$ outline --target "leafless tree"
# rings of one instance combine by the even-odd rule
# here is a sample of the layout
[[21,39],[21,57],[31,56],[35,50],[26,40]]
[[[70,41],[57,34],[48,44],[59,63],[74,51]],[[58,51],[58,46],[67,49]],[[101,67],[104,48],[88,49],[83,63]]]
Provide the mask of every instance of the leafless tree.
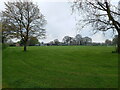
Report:
[[54,42],[55,45],[59,45],[60,43],[58,39],[55,39]]
[[107,46],[112,44],[112,41],[108,39],[107,40],[106,38],[105,43]]
[[[6,26],[9,30],[10,31],[12,32],[12,35],[16,37],[21,39],[24,43],[24,51],[28,50],[27,49],[27,44],[28,40],[31,36],[39,38],[41,38],[45,36],[45,29],[43,28],[46,23],[46,21],[43,15],[40,11],[40,10],[37,5],[30,1],[24,1],[18,0],[20,1],[10,2],[5,3],[6,9],[5,7],[5,11],[2,12],[3,16],[3,20],[5,21],[5,20],[9,21],[7,22],[7,26]],[[12,29],[10,28],[11,26],[12,28]],[[9,28],[8,26],[9,24]],[[9,34],[11,34],[10,32]]]
[[84,45],[88,45],[92,43],[92,39],[89,37],[83,37],[82,40],[82,44]]
[[71,45],[72,41],[73,41],[73,37],[67,36],[66,35],[63,39],[63,43],[68,44],[66,45]]
[[[95,31],[95,33],[99,31],[103,31],[112,30],[117,32],[118,34],[118,45],[117,43],[118,48],[117,51],[120,55],[120,2],[119,0],[119,5],[113,5],[111,1],[105,0],[74,0],[74,2],[72,6],[73,11],[77,11],[76,10],[81,14],[78,14],[85,17],[83,19],[82,17],[79,21],[79,24],[82,24],[82,27],[83,28],[88,25],[91,25],[92,26],[94,31]],[[83,24],[81,23],[85,23]]]
[[81,44],[82,38],[83,37],[79,34],[78,33],[75,37],[76,43],[77,45],[81,45],[82,43]]
[[64,41],[62,42],[68,45],[69,43],[69,36],[65,36],[62,41]]

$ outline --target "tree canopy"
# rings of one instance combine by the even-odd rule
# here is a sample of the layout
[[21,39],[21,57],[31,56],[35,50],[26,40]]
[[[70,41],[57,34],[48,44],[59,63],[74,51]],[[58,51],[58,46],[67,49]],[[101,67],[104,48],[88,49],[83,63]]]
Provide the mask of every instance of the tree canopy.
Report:
[[[11,35],[20,39],[24,42],[24,51],[26,51],[26,47],[28,42],[28,39],[33,36],[34,37],[41,38],[45,36],[45,29],[44,27],[46,23],[45,17],[44,16],[40,11],[39,7],[37,5],[30,1],[22,1],[20,0],[17,2],[18,1],[14,2],[9,2],[5,3],[6,9],[5,7],[5,11],[2,12],[3,16],[2,17],[2,21],[7,21],[7,25],[5,27],[3,24],[3,28],[8,31],[10,31],[9,36],[11,33]],[[7,30],[6,28],[7,26]]]

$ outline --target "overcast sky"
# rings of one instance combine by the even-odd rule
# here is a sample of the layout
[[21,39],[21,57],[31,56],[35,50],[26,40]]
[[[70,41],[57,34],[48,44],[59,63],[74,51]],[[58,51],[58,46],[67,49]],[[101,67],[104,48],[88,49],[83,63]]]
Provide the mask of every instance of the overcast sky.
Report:
[[[76,24],[77,22],[75,18],[77,16],[74,14],[72,14],[71,4],[68,1],[70,0],[43,0],[45,1],[41,0],[33,0],[35,4],[37,4],[39,7],[41,11],[45,17],[46,21],[47,19],[46,32],[47,38],[43,40],[39,40],[41,43],[41,41],[46,42],[53,41],[55,39],[59,39],[59,41],[62,41],[63,37],[66,36],[70,36],[75,37],[75,35],[79,33],[80,34],[84,37],[87,36],[92,38],[93,42],[103,42],[107,39],[111,39],[113,38],[112,33],[111,31],[107,32],[105,36],[101,33],[103,32],[96,33],[98,34],[93,35],[92,28],[90,27],[88,27],[83,30],[79,32],[78,32],[76,28]],[[4,10],[4,1],[0,1],[0,11]],[[118,1],[119,0],[114,0],[114,3],[117,3]],[[5,2],[7,1],[9,0],[5,0]]]

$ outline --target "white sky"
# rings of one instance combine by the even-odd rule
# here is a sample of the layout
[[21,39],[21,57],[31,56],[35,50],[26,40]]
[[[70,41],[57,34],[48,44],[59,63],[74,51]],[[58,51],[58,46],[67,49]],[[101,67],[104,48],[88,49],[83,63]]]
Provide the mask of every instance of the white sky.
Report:
[[[33,0],[39,7],[41,11],[45,17],[45,18],[47,21],[46,30],[47,38],[43,40],[39,40],[41,43],[41,41],[45,42],[49,42],[55,39],[59,39],[59,41],[62,41],[63,37],[67,35],[68,36],[76,37],[74,36],[79,32],[77,32],[75,24],[78,23],[75,20],[75,15],[71,14],[72,13],[71,4],[67,2],[71,0]],[[98,33],[94,35],[93,35],[92,31],[90,27],[88,27],[78,33],[84,37],[87,36],[92,38],[93,42],[103,42],[107,39],[112,39],[113,37],[110,31],[104,36],[102,33],[103,32]],[[0,1],[0,11],[4,10],[5,6],[4,7],[4,2],[8,1],[10,0],[6,0],[4,1]],[[119,1],[120,0],[113,0],[114,2],[115,3]],[[11,0],[13,1],[15,0]]]

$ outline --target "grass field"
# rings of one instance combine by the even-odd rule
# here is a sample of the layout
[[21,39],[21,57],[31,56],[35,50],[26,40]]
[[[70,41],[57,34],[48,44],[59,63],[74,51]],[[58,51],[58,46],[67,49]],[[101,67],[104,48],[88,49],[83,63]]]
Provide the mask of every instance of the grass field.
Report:
[[90,46],[44,46],[38,47],[40,46],[36,47],[28,47],[28,51],[27,52],[23,52],[23,47],[10,47],[6,49],[3,50],[3,88],[113,88],[118,87],[118,58],[117,54],[113,53],[110,52],[115,49],[113,48],[115,47],[110,47]]

